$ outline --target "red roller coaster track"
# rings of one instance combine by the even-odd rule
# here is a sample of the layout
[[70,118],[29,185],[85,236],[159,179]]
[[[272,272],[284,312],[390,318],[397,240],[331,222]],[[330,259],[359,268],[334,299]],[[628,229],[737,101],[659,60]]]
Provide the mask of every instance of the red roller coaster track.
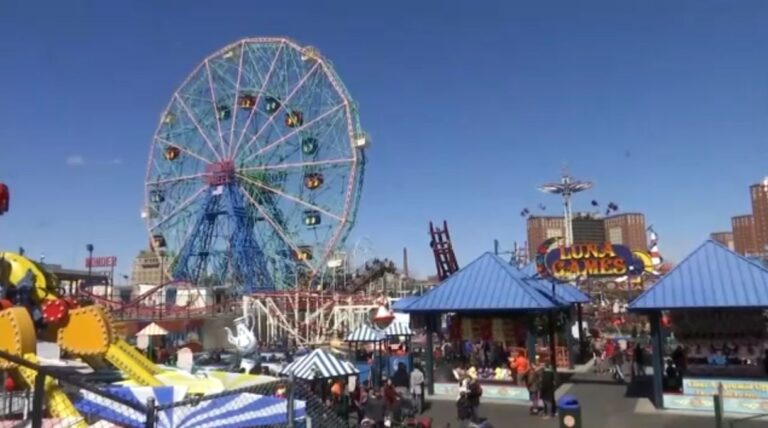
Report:
[[431,221],[429,224],[431,239],[430,244],[434,255],[438,277],[441,282],[454,273],[459,270],[459,268],[452,245],[449,232],[447,221],[443,220],[443,229],[436,227]]

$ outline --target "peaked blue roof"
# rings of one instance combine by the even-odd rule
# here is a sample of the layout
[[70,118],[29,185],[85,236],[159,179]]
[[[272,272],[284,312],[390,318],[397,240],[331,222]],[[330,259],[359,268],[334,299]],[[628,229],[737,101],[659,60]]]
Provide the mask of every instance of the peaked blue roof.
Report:
[[436,287],[404,308],[404,312],[442,312],[465,311],[482,311],[545,310],[557,307],[555,303],[536,288],[522,280],[516,268],[492,253],[485,253],[449,277]]
[[[565,304],[586,303],[592,301],[589,296],[576,287],[568,283],[555,282],[555,297],[560,304]],[[530,263],[516,271],[525,282],[536,288],[547,296],[551,296],[552,290],[552,283],[548,280],[540,277],[537,272],[535,263]]]
[[417,300],[420,296],[408,296],[400,298],[391,305],[391,309],[396,312],[404,312],[407,307],[412,303]]
[[650,288],[630,303],[629,310],[695,309],[712,308],[727,308],[731,309],[744,308],[768,308],[768,269],[747,259],[712,240],[707,240]]

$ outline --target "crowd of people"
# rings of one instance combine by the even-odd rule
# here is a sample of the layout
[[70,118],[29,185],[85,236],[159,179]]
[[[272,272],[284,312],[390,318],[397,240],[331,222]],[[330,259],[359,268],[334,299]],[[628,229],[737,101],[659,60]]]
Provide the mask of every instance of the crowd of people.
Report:
[[362,426],[379,428],[385,426],[386,421],[393,421],[413,427],[428,427],[429,423],[418,416],[422,413],[424,402],[424,390],[425,376],[422,370],[416,365],[409,373],[405,364],[400,363],[390,378],[384,378],[381,387],[376,388],[367,380],[360,384],[356,385],[351,394],[352,405]]

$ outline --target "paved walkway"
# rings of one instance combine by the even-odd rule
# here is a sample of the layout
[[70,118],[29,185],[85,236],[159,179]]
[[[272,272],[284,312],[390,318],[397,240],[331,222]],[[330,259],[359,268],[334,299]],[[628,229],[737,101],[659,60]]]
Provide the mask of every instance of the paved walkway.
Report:
[[[639,391],[639,387],[618,384],[606,376],[589,373],[577,373],[559,389],[558,395],[565,393],[576,396],[582,404],[583,428],[715,428],[715,421],[711,415],[684,415],[652,410],[637,411],[649,405],[642,405],[648,402],[647,398],[640,397],[644,391]],[[497,428],[520,427],[545,427],[550,428],[559,426],[556,419],[544,420],[528,415],[528,406],[486,402],[481,404],[480,415],[486,418]],[[450,423],[452,428],[459,427],[456,417],[456,409],[454,400],[431,400],[431,408],[425,413],[433,419],[433,427],[444,428]],[[768,426],[768,420],[740,422],[733,428],[752,428]],[[726,420],[725,428],[730,428]]]

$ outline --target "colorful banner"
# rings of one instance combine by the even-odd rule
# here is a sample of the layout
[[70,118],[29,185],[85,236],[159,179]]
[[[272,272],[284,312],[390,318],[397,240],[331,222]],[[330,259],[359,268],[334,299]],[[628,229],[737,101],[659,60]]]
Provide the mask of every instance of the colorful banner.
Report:
[[[502,401],[525,402],[530,402],[530,397],[527,388],[508,384],[503,384],[487,383],[481,382],[483,393],[482,398]],[[459,395],[458,387],[457,383],[436,383],[434,385],[435,395],[440,396],[448,396],[454,398]]]
[[[714,399],[710,396],[700,396],[673,394],[664,394],[663,398],[664,408],[667,409],[694,411],[701,411],[714,413]],[[725,398],[723,401],[723,412],[728,413],[759,414],[765,414],[768,410],[768,400],[761,399],[739,398]]]
[[685,395],[696,396],[713,396],[717,393],[719,384],[723,384],[723,397],[735,398],[768,399],[768,382],[751,381],[747,380],[708,379],[684,378],[683,383],[683,391]]

